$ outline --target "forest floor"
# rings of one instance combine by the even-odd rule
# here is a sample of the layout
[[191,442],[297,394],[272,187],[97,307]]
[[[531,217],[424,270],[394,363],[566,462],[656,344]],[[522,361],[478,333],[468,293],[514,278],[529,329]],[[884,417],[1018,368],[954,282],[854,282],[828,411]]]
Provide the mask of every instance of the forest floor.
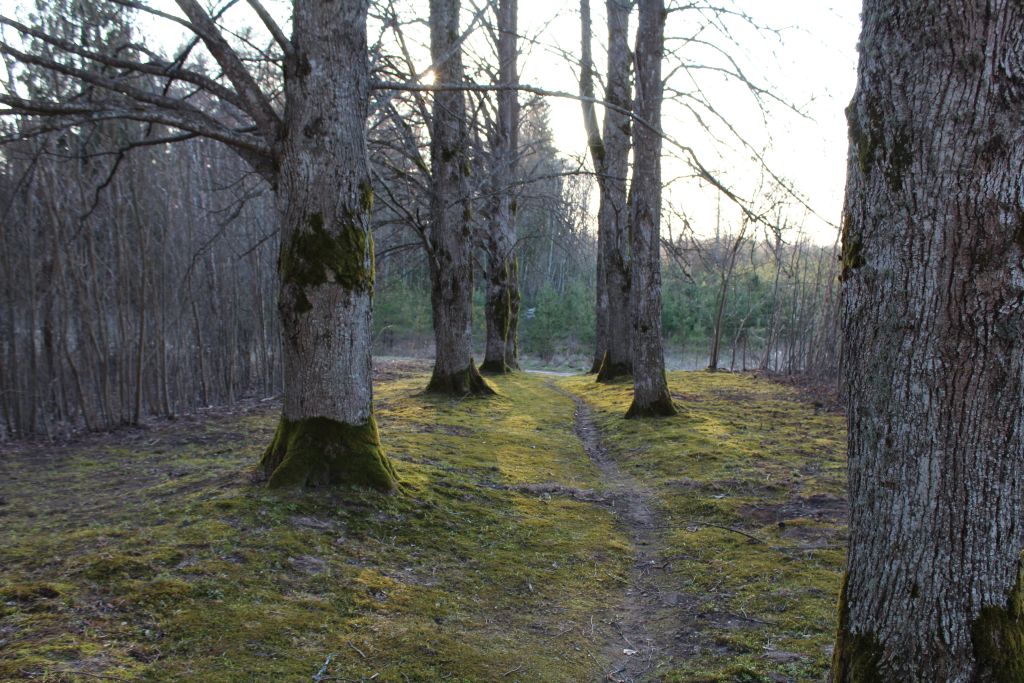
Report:
[[807,398],[799,390],[746,375],[681,371],[669,377],[681,416],[640,422],[622,419],[630,398],[629,384],[597,385],[592,377],[522,374],[492,379],[500,394],[490,399],[447,400],[423,395],[427,365],[389,361],[378,371],[377,412],[386,446],[404,485],[397,496],[350,489],[273,494],[253,481],[252,466],[272,436],[279,405],[265,401],[59,445],[5,444],[0,459],[0,681],[420,681],[820,681],[828,668],[846,533],[844,422]]

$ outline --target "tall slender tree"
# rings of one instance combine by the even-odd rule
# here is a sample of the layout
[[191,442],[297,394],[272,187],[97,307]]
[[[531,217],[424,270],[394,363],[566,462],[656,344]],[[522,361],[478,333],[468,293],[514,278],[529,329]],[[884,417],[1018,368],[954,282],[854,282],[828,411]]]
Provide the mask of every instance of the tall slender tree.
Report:
[[[441,88],[434,92],[430,152],[431,162],[430,203],[431,223],[428,237],[428,255],[431,278],[431,295],[435,344],[435,360],[432,376],[427,387],[428,391],[457,395],[474,394],[492,394],[493,390],[480,374],[472,359],[472,305],[473,279],[471,210],[467,182],[469,171],[469,138],[467,130],[465,93],[456,88]],[[438,82],[444,85],[459,86],[465,81],[459,31],[459,0],[430,0],[430,28],[431,52]]]
[[1024,4],[1010,0],[968,0],[953,4],[939,0],[865,0],[857,88],[848,112],[850,142],[841,256],[844,393],[848,407],[851,514],[848,570],[843,586],[832,678],[836,682],[870,681],[1003,682],[1024,680],[1024,601],[1021,560],[1024,532],[1021,516],[1024,490],[1024,126]]
[[589,149],[597,177],[599,191],[596,330],[595,356],[592,371],[597,372],[599,381],[609,381],[632,373],[630,317],[630,290],[627,181],[631,123],[630,110],[630,52],[628,44],[628,21],[632,3],[628,0],[606,0],[608,40],[604,119],[599,132],[596,115],[589,0],[581,0],[582,45],[580,91]]
[[486,327],[485,357],[480,370],[503,373],[518,369],[518,325],[520,298],[516,252],[516,205],[513,195],[513,185],[517,172],[519,113],[518,92],[513,88],[518,84],[517,61],[517,0],[498,0],[497,49],[499,64],[499,84],[502,88],[497,95],[497,120],[491,146],[491,173],[488,227],[484,242],[487,256]]
[[632,197],[631,226],[631,283],[630,287],[634,397],[626,417],[665,416],[677,414],[667,386],[661,329],[660,217],[661,213],[661,143],[660,118],[663,90],[661,71],[664,42],[664,28],[667,15],[663,0],[640,0],[635,57],[636,90],[634,111],[637,121],[633,131],[634,165],[631,188]]

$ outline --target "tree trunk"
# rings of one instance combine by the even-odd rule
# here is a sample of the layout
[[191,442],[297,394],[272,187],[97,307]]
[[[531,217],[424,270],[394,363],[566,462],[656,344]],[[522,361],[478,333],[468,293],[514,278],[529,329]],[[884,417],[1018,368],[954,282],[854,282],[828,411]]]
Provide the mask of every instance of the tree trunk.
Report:
[[1024,681],[1024,607],[1020,584],[1024,471],[1024,166],[1024,71],[1024,5],[1001,0],[868,2],[864,4],[857,92],[848,111],[850,142],[841,260],[844,393],[848,406],[851,513],[848,570],[843,586],[832,680],[843,683],[868,680],[957,682]]
[[676,411],[667,387],[661,331],[660,219],[661,187],[660,156],[661,151],[660,114],[663,89],[661,69],[666,13],[663,0],[640,0],[636,50],[636,95],[634,111],[638,120],[633,132],[634,148],[634,167],[632,183],[631,288],[634,396],[626,417],[660,416],[675,415]]
[[286,131],[282,152],[278,196],[283,216],[279,268],[285,387],[283,414],[273,441],[261,463],[272,487],[332,484],[358,484],[389,491],[396,486],[396,475],[383,453],[372,409],[371,358],[371,324],[373,277],[373,249],[369,218],[373,200],[365,135],[369,73],[366,33],[367,0],[341,0],[331,3],[303,0],[294,3],[293,18],[297,53],[286,68]]
[[[485,358],[480,370],[504,374],[518,368],[518,324],[520,297],[515,249],[516,240],[515,211],[512,189],[517,167],[519,110],[517,90],[507,89],[498,92],[497,130],[492,146],[492,176],[493,206],[487,239],[487,261],[486,339]],[[498,12],[498,30],[499,80],[502,85],[511,86],[518,84],[516,43],[517,29],[517,0],[500,0]]]
[[[598,134],[594,102],[583,101],[584,121],[599,188],[596,335],[595,371],[598,381],[609,381],[632,374],[630,315],[630,290],[627,185],[628,159],[630,140],[630,52],[628,44],[628,22],[631,4],[628,0],[607,0],[608,40],[606,102],[602,131]],[[581,0],[582,37],[581,92],[585,99],[594,97],[589,5],[588,0]]]
[[[494,393],[479,373],[472,358],[472,310],[473,276],[470,206],[467,182],[469,163],[464,93],[453,90],[440,90],[434,93],[431,142],[430,253],[431,296],[435,337],[435,363],[427,391],[456,395]],[[459,85],[464,79],[461,48],[455,45],[459,35],[459,0],[430,0],[431,55],[436,68],[438,83]]]
[[[590,0],[580,0],[581,31],[580,92],[584,126],[588,139],[588,144],[600,192],[604,159],[604,148],[597,122],[594,81],[594,65],[592,55],[592,33]],[[605,267],[601,246],[605,239],[600,221],[598,225],[598,246],[596,264],[595,299],[595,352],[590,373],[599,373],[607,349],[608,300]]]

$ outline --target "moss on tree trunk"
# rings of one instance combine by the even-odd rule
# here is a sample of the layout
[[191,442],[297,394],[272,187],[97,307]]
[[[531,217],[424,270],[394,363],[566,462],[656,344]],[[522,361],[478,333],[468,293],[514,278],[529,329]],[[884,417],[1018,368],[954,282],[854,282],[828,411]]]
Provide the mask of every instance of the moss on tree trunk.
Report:
[[479,371],[482,373],[495,374],[507,374],[512,372],[516,369],[511,367],[501,359],[484,360],[479,367]]
[[482,376],[471,359],[469,365],[463,370],[448,374],[439,372],[436,368],[425,390],[429,393],[433,393],[458,396],[475,395],[485,396],[496,394],[494,390]]
[[383,451],[375,418],[371,415],[364,425],[351,425],[323,417],[290,420],[282,416],[272,443],[265,452],[260,463],[270,488],[282,488],[344,484],[364,486],[383,491],[393,491],[397,488],[398,477]]
[[1021,575],[1018,567],[1018,579],[1005,604],[984,607],[972,625],[971,635],[977,667],[975,680],[996,683],[1016,683],[1024,680],[1024,597],[1021,590]]
[[884,680],[880,673],[880,664],[882,649],[873,635],[850,632],[849,623],[849,612],[846,600],[848,575],[844,574],[838,605],[839,623],[835,647],[833,653],[831,674],[829,679],[831,683],[870,683]]
[[663,389],[658,395],[655,400],[644,403],[638,402],[637,398],[635,397],[625,416],[627,419],[649,417],[667,417],[677,415],[678,411],[667,389]]
[[628,362],[616,362],[612,361],[610,351],[606,351],[597,369],[597,382],[606,383],[612,382],[619,379],[632,377],[632,365]]

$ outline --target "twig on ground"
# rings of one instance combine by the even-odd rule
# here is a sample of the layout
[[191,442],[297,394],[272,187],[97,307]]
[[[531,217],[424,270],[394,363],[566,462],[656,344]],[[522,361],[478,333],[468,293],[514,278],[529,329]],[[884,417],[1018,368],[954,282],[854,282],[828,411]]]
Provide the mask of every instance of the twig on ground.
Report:
[[330,653],[326,658],[323,664],[317,673],[312,678],[315,683],[319,683],[322,681],[326,680],[328,668],[336,654]]
[[347,644],[364,659],[368,658],[367,657],[365,653],[364,653],[357,647],[353,644],[353,643],[349,642]]

